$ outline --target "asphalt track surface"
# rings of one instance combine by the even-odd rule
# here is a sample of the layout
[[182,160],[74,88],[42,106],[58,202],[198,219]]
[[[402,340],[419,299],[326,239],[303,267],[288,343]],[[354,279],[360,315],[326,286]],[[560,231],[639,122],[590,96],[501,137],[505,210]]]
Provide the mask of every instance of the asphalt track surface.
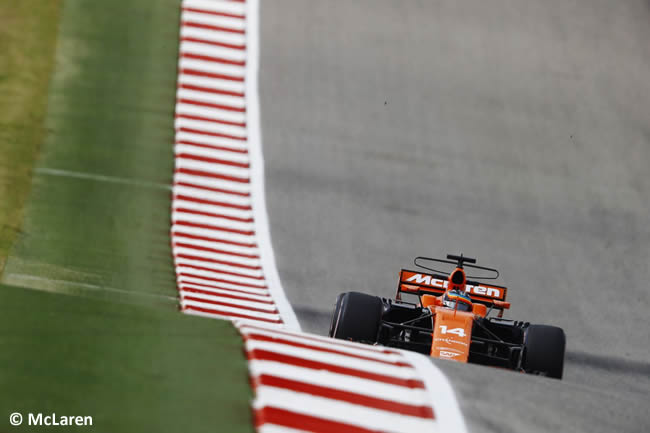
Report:
[[650,228],[650,4],[646,1],[529,0],[521,1],[334,1],[264,0],[261,12],[261,108],[271,233],[282,283],[305,331],[325,334],[336,294],[350,289],[392,297],[399,268],[409,266],[414,256],[463,252],[501,270],[513,307],[506,317],[564,327],[568,339],[565,378],[562,382],[436,360],[454,385],[471,431],[645,431],[648,427],[646,412],[650,404],[649,332]]

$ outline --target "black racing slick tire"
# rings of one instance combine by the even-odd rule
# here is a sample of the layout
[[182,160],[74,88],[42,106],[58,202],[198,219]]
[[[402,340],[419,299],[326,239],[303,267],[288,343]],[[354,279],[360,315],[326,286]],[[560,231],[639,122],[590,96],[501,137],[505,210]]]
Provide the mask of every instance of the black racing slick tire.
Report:
[[382,300],[378,297],[356,292],[349,292],[338,295],[330,326],[329,336],[334,338],[369,343],[375,343],[376,341],[381,319],[383,306]]
[[525,349],[523,363],[524,370],[528,373],[539,374],[558,379],[562,379],[566,340],[565,333],[561,328],[545,325],[530,325],[525,332]]

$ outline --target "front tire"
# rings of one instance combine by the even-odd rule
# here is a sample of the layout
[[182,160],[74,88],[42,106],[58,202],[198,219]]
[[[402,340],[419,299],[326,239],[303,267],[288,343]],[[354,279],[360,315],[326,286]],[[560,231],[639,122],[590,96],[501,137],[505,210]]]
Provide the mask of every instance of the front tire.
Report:
[[349,292],[338,295],[330,326],[329,336],[334,338],[361,342],[372,343],[376,342],[382,314],[383,306],[382,300],[378,297],[356,292]]
[[523,362],[523,368],[528,373],[535,374],[539,374],[558,379],[562,379],[566,340],[564,331],[560,328],[552,326],[542,325],[530,325],[525,332],[525,350]]

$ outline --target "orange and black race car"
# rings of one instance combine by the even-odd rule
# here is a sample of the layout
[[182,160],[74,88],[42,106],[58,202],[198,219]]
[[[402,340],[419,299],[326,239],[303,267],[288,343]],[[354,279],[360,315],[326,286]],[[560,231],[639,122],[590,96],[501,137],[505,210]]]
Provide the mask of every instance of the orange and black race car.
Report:
[[[487,280],[498,278],[499,272],[495,269],[475,265],[477,259],[461,256],[447,255],[447,260],[419,257],[414,260],[414,264],[427,272],[402,269],[400,275],[395,300],[354,292],[343,293],[337,297],[329,332],[330,337],[372,344],[377,344],[420,352],[434,357],[511,369],[522,372],[561,379],[563,371],[565,344],[565,332],[559,327],[503,319],[503,311],[511,306],[506,300],[507,288],[467,279]],[[439,271],[428,266],[435,262],[456,265],[452,272]],[[402,296],[407,294],[417,296],[419,303],[410,303],[402,300]],[[482,277],[466,276],[465,267],[487,275]]]

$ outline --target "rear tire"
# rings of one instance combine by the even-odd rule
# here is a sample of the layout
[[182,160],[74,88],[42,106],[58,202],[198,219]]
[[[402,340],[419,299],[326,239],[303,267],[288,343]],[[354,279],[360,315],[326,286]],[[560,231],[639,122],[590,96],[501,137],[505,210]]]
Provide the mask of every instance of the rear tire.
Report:
[[338,295],[330,326],[329,336],[334,338],[361,342],[374,343],[376,342],[378,332],[382,314],[383,304],[382,300],[378,297],[356,292],[349,292]]
[[526,329],[525,336],[525,350],[523,362],[523,368],[528,373],[539,374],[558,379],[562,379],[566,340],[564,331],[560,328],[552,326],[542,325],[531,325]]

